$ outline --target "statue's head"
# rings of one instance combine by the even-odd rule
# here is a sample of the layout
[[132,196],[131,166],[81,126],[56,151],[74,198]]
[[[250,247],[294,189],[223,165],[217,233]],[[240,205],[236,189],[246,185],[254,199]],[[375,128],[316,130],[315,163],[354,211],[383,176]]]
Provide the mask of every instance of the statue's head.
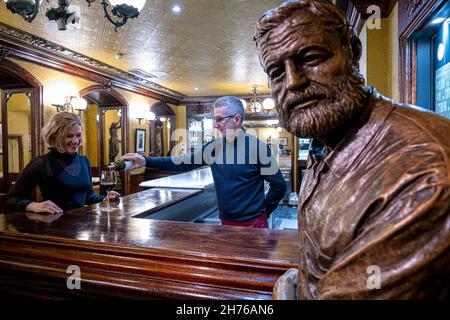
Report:
[[361,53],[361,43],[347,22],[345,15],[333,4],[327,0],[300,0],[296,1],[288,1],[279,6],[268,11],[257,23],[255,39],[262,65],[268,76],[271,92],[276,101],[281,125],[292,134],[303,137],[322,137],[332,132],[351,120],[364,107],[364,80],[358,70],[358,63]]

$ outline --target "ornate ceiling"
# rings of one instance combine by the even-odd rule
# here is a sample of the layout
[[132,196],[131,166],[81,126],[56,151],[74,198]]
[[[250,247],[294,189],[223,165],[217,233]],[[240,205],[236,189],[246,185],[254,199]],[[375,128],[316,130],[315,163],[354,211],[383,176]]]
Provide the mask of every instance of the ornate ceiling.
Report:
[[[125,71],[140,69],[156,76],[151,81],[189,96],[204,96],[228,94],[249,94],[253,85],[261,86],[261,92],[267,92],[267,81],[259,63],[253,37],[255,23],[265,11],[283,2],[279,0],[148,0],[140,16],[130,21],[116,32],[113,25],[108,22],[98,0],[89,7],[85,0],[73,0],[71,8],[80,15],[80,22],[76,27],[66,31],[58,31],[54,22],[49,22],[45,16],[45,12],[51,5],[55,6],[57,0],[51,0],[49,5],[43,0],[38,16],[31,24],[24,22],[18,15],[14,15],[6,9],[4,1],[0,1],[0,21],[6,24],[56,43]],[[171,6],[176,3],[182,7],[182,13],[174,14],[171,10]],[[123,53],[123,59],[118,61],[115,57],[117,53]]]

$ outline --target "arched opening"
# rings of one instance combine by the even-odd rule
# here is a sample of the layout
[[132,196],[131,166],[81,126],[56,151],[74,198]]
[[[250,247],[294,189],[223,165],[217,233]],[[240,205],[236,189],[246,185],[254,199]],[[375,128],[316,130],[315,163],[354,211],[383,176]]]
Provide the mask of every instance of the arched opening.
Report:
[[[85,153],[89,158],[91,162],[91,171],[95,181],[103,167],[120,158],[121,155],[128,152],[128,103],[123,96],[113,89],[97,85],[80,90],[80,96],[84,98],[88,101],[88,107],[85,112],[85,144]],[[117,186],[118,191],[124,194],[128,194],[128,183],[123,183]]]
[[8,192],[22,170],[32,158],[42,153],[44,149],[40,139],[40,132],[43,125],[42,85],[36,78],[23,68],[9,60],[4,59],[0,61],[0,93],[1,99],[0,118],[1,132],[0,145],[0,201],[2,205],[4,196]]

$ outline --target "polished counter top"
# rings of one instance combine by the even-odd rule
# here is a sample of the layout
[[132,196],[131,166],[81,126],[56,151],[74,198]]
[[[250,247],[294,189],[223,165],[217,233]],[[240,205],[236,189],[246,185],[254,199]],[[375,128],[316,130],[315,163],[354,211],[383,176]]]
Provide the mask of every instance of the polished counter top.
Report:
[[32,289],[25,288],[23,279],[28,277],[39,278],[45,284],[38,284],[39,296],[49,294],[54,296],[71,298],[73,293],[65,289],[65,282],[57,279],[66,277],[66,266],[77,265],[83,270],[84,291],[76,294],[88,297],[103,297],[207,299],[270,299],[272,288],[277,278],[289,268],[297,266],[299,250],[296,231],[286,231],[142,219],[133,217],[146,212],[150,214],[177,201],[182,201],[196,194],[201,190],[178,190],[151,189],[124,197],[112,204],[115,210],[109,213],[101,210],[105,203],[97,204],[56,215],[37,214],[28,212],[19,212],[0,215],[0,292],[3,282],[8,283],[8,293],[15,287],[20,294]]
[[143,182],[139,186],[142,188],[152,188],[154,187],[167,188],[198,189],[204,189],[213,185],[214,183],[211,171],[212,170],[208,167],[166,177]]

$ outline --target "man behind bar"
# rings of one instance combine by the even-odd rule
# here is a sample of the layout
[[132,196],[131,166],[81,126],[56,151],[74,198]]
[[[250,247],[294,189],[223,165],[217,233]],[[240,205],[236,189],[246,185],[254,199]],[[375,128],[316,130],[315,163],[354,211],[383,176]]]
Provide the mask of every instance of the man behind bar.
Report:
[[[218,131],[221,137],[203,146],[201,152],[193,153],[183,157],[144,157],[135,153],[126,154],[121,159],[133,161],[133,168],[148,167],[170,171],[180,172],[189,171],[210,164],[217,196],[219,215],[222,225],[228,225],[258,228],[268,228],[268,218],[278,205],[286,190],[286,183],[268,146],[253,136],[246,133],[242,127],[245,114],[242,103],[237,97],[226,96],[216,100],[213,105],[214,112],[213,123],[214,128]],[[264,194],[264,181],[269,182],[269,189],[267,195]]]
[[358,63],[361,53],[361,44],[341,11],[328,0],[302,0],[287,2],[267,12],[258,22],[255,39],[263,68],[268,75],[272,94],[275,98],[281,124],[290,133],[303,138],[313,138],[305,177],[302,182],[299,200],[300,263],[298,270],[291,270],[279,279],[274,290],[274,297],[308,299],[407,299],[448,297],[450,268],[450,121],[438,115],[394,102],[365,87],[363,78],[358,72]]

